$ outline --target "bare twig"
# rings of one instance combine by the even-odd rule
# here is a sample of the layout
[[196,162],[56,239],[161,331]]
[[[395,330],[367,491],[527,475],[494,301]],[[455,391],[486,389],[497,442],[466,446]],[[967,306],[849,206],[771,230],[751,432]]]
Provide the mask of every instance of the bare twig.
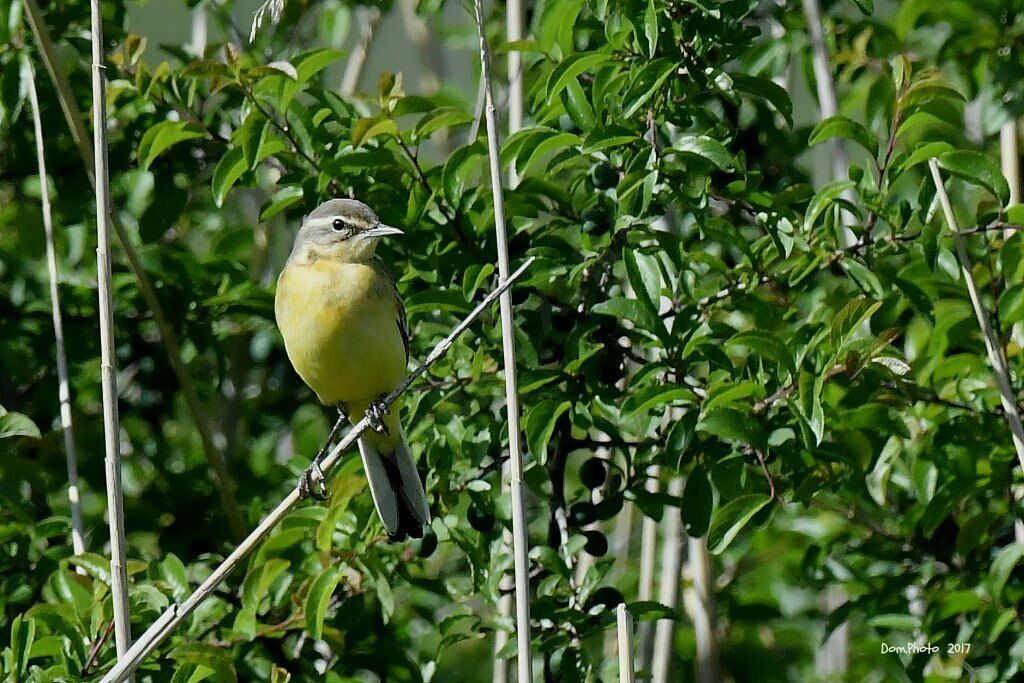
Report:
[[23,0],[26,16],[40,54],[58,95],[59,102],[69,126],[72,137],[78,149],[91,182],[95,183],[92,166],[93,154],[86,126],[72,94],[71,86],[64,72],[59,68],[52,40],[38,4],[36,0]]
[[970,266],[969,256],[958,228],[951,204],[942,179],[937,160],[933,158],[929,160],[929,165],[948,227],[954,234],[956,252],[961,266],[961,270],[976,317],[982,332],[989,361],[993,369],[1014,446],[1020,465],[1024,470],[1024,429],[1013,390],[1007,365],[1002,349],[996,337],[977,289]]
[[131,647],[131,637],[125,552],[125,535],[121,465],[112,289],[111,278],[109,222],[111,214],[107,160],[106,113],[106,88],[100,0],[91,0],[92,87],[94,132],[95,186],[97,230],[97,270],[101,348],[101,381],[105,444],[105,463],[108,523],[110,532],[110,561],[111,591],[116,649],[120,657]]
[[628,611],[625,603],[620,603],[616,609],[617,637],[618,641],[619,683],[633,683],[634,679],[633,660],[633,646],[632,642],[633,630],[632,617]]
[[[138,284],[139,291],[151,313],[169,362],[184,396],[186,405],[199,433],[204,452],[211,469],[211,478],[218,492],[230,529],[235,537],[240,538],[244,532],[244,524],[240,508],[236,500],[234,483],[214,440],[212,428],[200,404],[198,392],[184,361],[181,347],[145,270],[139,253],[116,213],[111,213],[108,218],[124,254],[129,267]],[[35,0],[24,0],[29,20],[40,54],[49,73],[66,119],[91,182],[96,185],[92,164],[94,157],[93,146],[87,136],[85,124],[66,77],[58,66],[49,32]]]
[[85,552],[84,527],[79,487],[77,458],[72,421],[70,389],[62,316],[59,300],[58,277],[55,248],[55,238],[45,160],[43,130],[33,67],[29,66],[27,70],[28,93],[33,117],[43,219],[44,223],[51,307],[55,338],[56,366],[59,385],[58,397],[62,429],[64,438],[68,477],[68,494],[71,516],[71,536],[74,553],[78,555]]
[[357,6],[355,13],[356,23],[359,29],[359,35],[347,61],[340,88],[342,95],[351,96],[356,92],[375,36],[377,26],[381,18],[380,8],[369,6]]
[[111,620],[97,639],[90,649],[86,660],[82,668],[82,676],[87,675],[89,671],[95,663],[98,655],[100,651],[114,629],[114,621]]
[[[120,656],[114,668],[102,679],[103,683],[115,683],[123,680],[190,615],[269,534],[288,512],[301,501],[300,486],[298,481],[293,489],[183,603],[170,606],[139,639],[127,654]],[[383,401],[385,406],[391,406],[430,366],[444,355],[454,342],[485,309],[509,289],[514,281],[531,265],[534,259],[530,258],[505,279],[454,328],[448,336],[436,345],[420,366],[408,375]],[[369,426],[369,420],[364,416],[331,450],[322,463],[323,472],[329,472]]]
[[[522,486],[523,473],[513,319],[510,294],[504,294],[500,300],[509,445],[509,494],[511,498],[514,570],[516,590],[516,634],[517,638],[519,683],[532,683],[531,638],[528,563],[528,543]],[[500,151],[490,68],[490,56],[486,36],[482,0],[474,0],[474,9],[480,44],[481,75],[485,93],[485,117],[496,236],[498,269],[502,282],[509,276],[509,258],[499,155]]]

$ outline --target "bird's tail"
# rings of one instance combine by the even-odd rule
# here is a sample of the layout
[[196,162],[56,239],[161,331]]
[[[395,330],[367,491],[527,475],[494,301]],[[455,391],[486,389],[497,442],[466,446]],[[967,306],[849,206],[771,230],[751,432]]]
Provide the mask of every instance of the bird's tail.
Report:
[[[398,430],[397,439],[374,439],[372,434],[361,437],[358,442],[363,465],[377,512],[391,540],[403,540],[407,537],[420,538],[423,534],[423,527],[430,523],[430,511],[424,488],[400,425],[395,424],[389,428]],[[388,442],[394,443],[393,448],[384,448]]]

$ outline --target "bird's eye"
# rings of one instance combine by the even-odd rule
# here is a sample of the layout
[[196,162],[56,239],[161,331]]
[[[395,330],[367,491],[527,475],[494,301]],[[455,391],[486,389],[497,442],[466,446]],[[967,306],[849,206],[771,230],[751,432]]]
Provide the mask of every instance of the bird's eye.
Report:
[[339,232],[347,230],[348,227],[346,223],[343,219],[338,218],[333,221],[332,226],[334,230]]

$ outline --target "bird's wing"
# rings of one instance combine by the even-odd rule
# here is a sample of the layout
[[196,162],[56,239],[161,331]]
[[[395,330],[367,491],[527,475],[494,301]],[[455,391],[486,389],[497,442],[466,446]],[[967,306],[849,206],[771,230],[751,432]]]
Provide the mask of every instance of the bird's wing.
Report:
[[410,335],[406,311],[401,297],[398,291],[395,281],[391,276],[384,262],[379,258],[374,258],[373,263],[374,267],[383,278],[387,281],[390,286],[397,312],[397,326],[402,339],[407,361],[409,357]]

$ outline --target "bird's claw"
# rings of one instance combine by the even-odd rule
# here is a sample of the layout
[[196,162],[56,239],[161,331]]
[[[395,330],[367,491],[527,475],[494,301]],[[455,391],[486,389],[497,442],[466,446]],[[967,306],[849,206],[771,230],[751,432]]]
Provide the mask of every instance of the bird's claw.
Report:
[[299,494],[302,499],[311,498],[317,501],[323,501],[327,499],[327,493],[325,481],[325,476],[318,460],[314,460],[312,464],[306,469],[301,477],[299,485]]
[[366,416],[370,427],[379,434],[388,434],[389,430],[384,421],[384,417],[391,412],[383,398],[377,398],[371,402],[366,412]]

